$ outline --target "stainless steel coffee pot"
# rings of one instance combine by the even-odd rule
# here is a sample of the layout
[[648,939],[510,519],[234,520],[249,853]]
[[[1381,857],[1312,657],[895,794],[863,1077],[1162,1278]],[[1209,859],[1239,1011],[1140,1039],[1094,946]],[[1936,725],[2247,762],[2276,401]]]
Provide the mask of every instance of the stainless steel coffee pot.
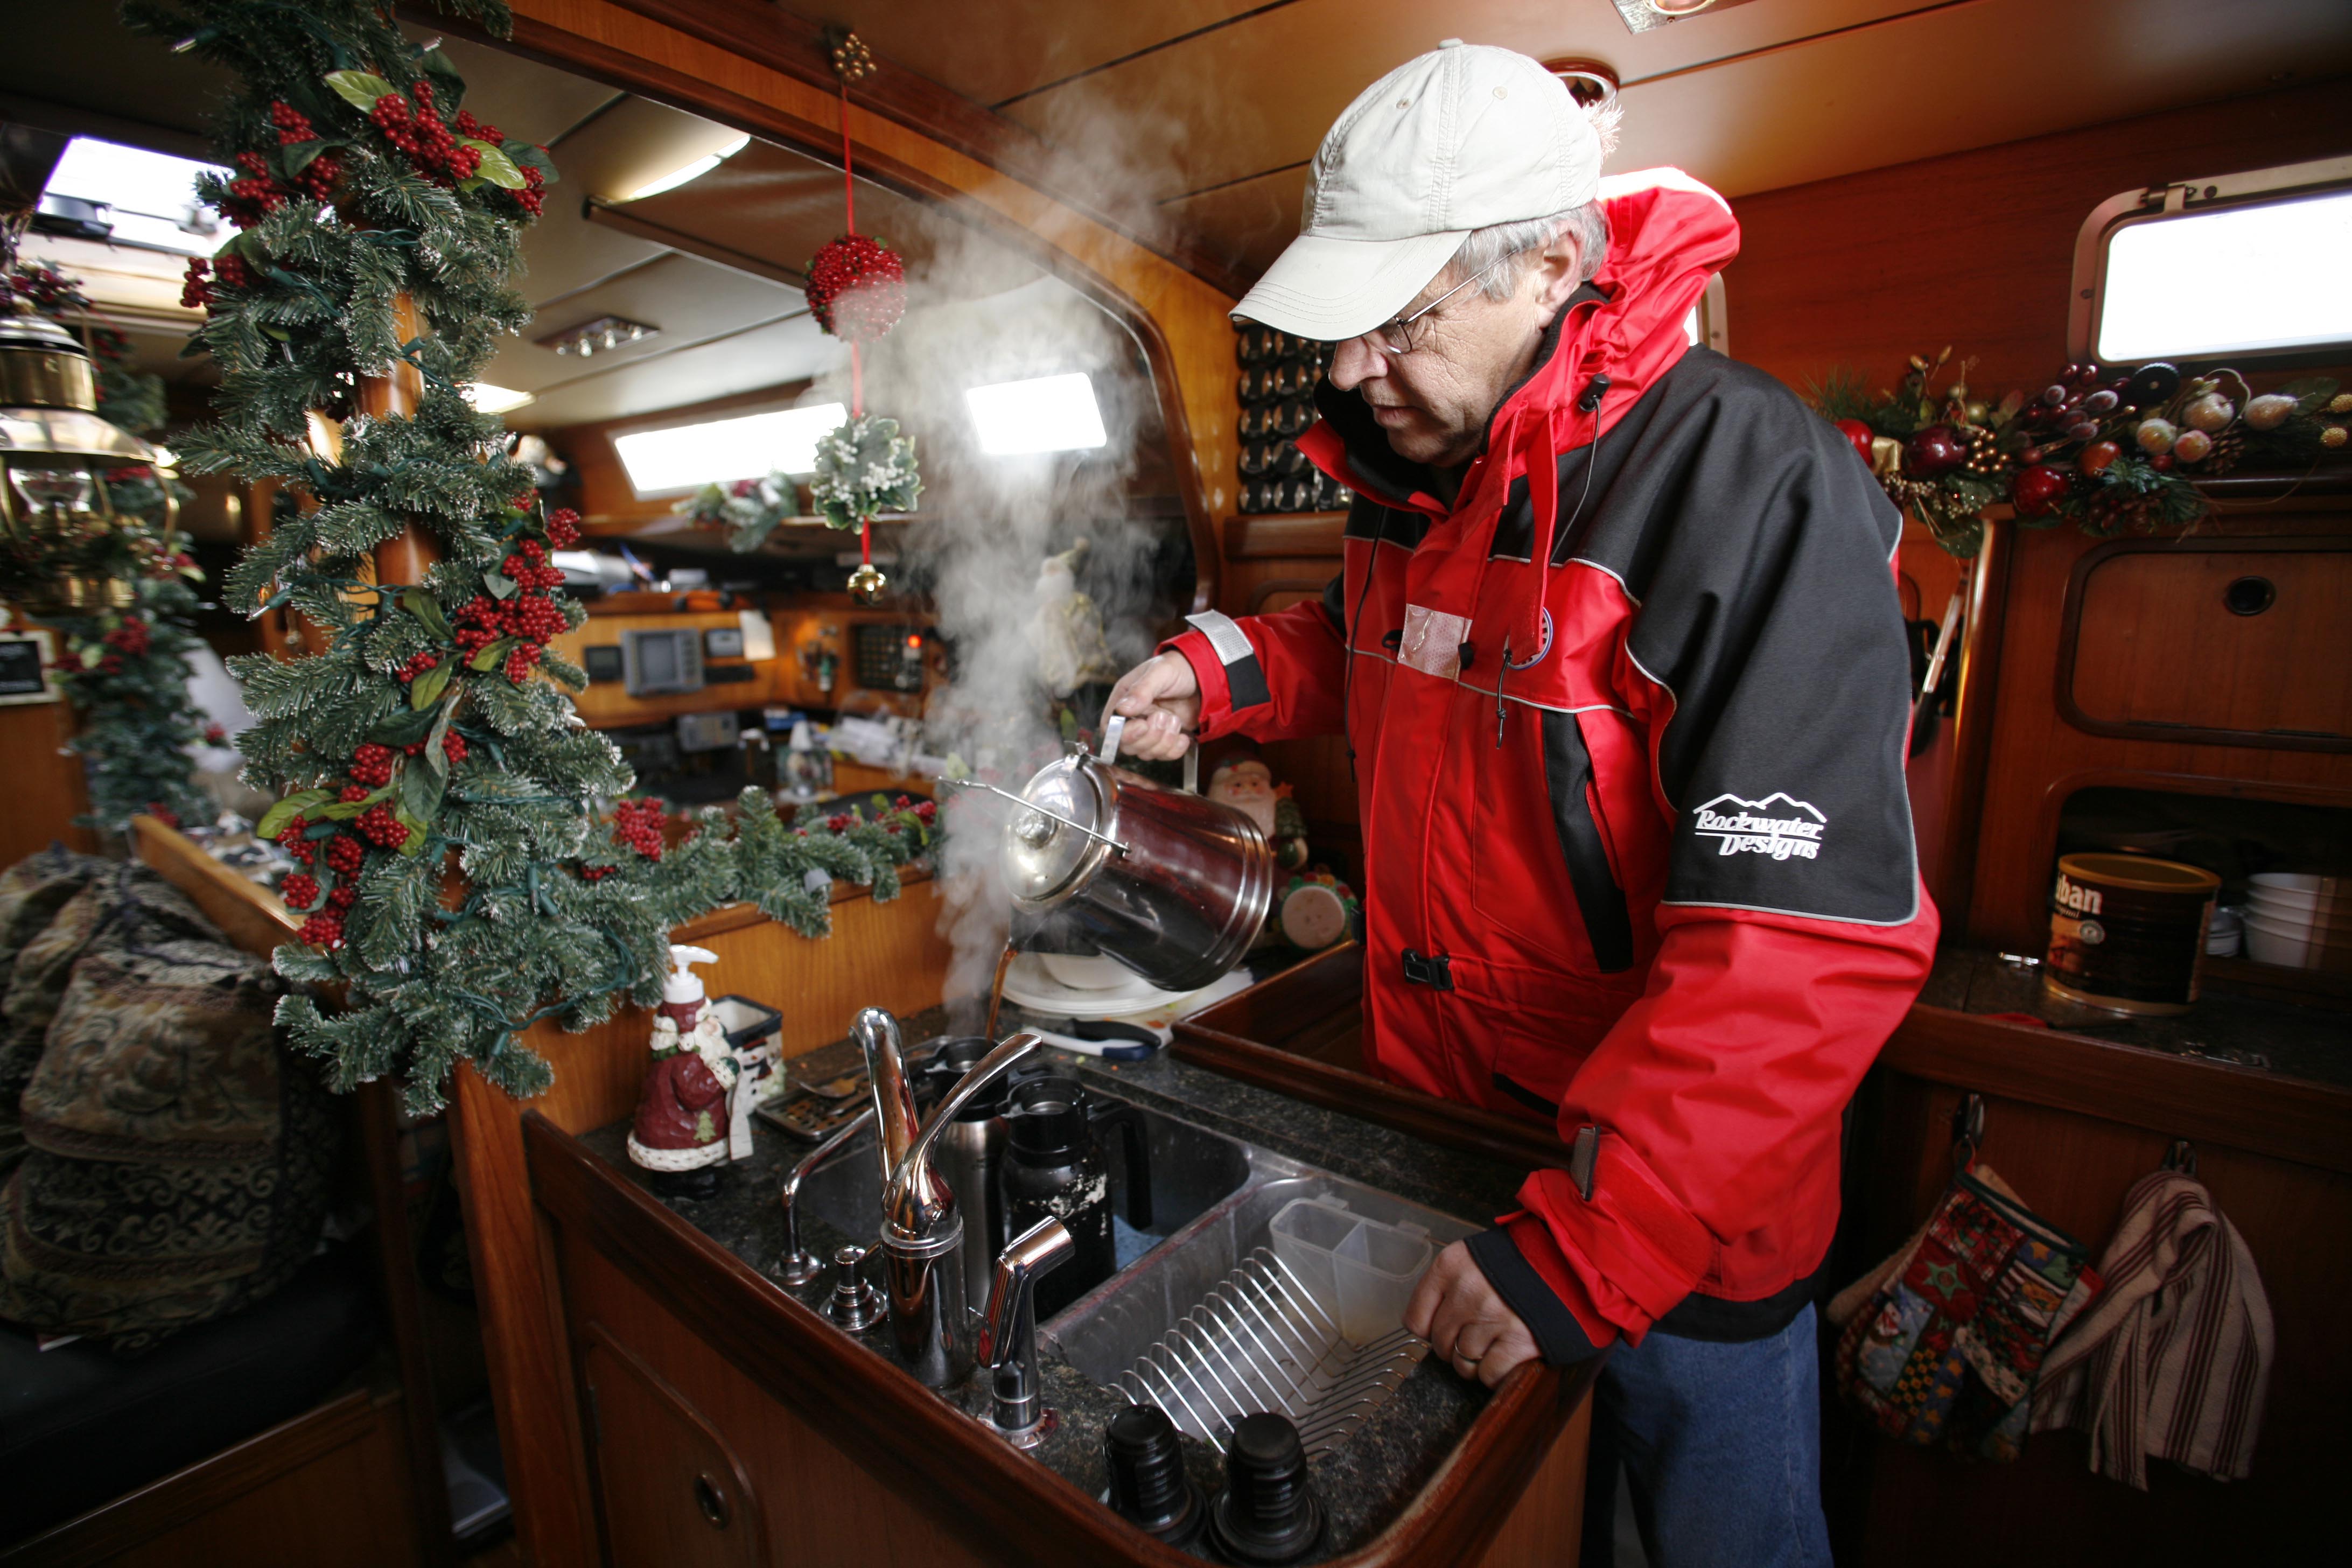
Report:
[[1239,963],[1262,928],[1272,902],[1276,872],[1272,849],[1261,829],[1242,812],[1193,793],[1167,789],[1112,764],[1125,720],[1110,719],[1099,755],[1078,750],[1039,771],[1018,795],[1003,841],[1002,868],[1017,912],[1034,918],[1052,916],[1061,930],[1079,933],[1156,986],[1173,992],[1193,991],[1213,983]]

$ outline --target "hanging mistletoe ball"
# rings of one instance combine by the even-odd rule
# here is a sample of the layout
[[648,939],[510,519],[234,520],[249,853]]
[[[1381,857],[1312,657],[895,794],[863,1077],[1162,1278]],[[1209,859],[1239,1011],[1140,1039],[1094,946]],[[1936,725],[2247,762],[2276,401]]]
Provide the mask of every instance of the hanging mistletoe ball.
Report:
[[853,343],[877,341],[896,327],[906,310],[905,268],[902,258],[885,243],[866,236],[845,235],[825,244],[810,261],[805,294],[812,311],[822,330]]

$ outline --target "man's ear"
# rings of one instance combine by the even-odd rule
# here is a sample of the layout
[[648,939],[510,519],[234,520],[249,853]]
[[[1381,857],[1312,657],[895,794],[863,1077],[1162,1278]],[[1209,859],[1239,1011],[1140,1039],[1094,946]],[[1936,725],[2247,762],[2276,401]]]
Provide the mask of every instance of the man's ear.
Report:
[[1538,301],[1547,328],[1581,283],[1580,247],[1564,226],[1561,231],[1545,245],[1532,271],[1537,281]]

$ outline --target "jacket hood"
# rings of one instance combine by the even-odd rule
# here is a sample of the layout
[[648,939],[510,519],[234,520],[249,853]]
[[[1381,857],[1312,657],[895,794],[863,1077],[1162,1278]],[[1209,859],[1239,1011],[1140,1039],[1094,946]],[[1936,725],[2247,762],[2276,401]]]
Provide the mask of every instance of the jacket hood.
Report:
[[[1539,441],[1552,457],[1591,440],[1677,363],[1689,346],[1685,322],[1712,278],[1738,253],[1738,226],[1725,198],[1677,169],[1658,167],[1602,180],[1600,195],[1610,227],[1610,248],[1602,268],[1554,319],[1527,378],[1505,395],[1488,420],[1489,450],[1510,450],[1517,459],[1496,466],[1501,480],[1535,467],[1531,447]],[[1327,380],[1315,393],[1321,419],[1298,439],[1303,451],[1331,477],[1382,503],[1443,516],[1450,510],[1435,499],[1426,468],[1397,457],[1359,392],[1334,389]],[[1595,408],[1578,410],[1576,402],[1603,375],[1608,384]]]

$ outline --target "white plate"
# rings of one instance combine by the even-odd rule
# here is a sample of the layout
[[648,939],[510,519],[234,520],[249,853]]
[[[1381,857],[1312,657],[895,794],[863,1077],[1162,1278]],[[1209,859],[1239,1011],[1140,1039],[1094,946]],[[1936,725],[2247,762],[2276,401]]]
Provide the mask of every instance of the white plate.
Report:
[[1096,1019],[1150,1010],[1178,1000],[1181,994],[1163,991],[1130,973],[1123,982],[1111,987],[1081,989],[1063,984],[1045,971],[1038,954],[1019,953],[1006,973],[1003,997],[1024,1009],[1052,1016]]

